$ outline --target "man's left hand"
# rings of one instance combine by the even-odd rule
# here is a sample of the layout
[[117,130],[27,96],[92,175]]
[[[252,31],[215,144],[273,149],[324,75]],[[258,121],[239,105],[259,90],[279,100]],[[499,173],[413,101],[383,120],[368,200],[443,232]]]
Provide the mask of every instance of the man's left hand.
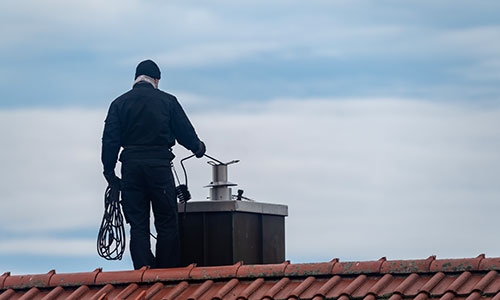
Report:
[[111,186],[120,187],[120,183],[121,179],[120,178],[116,176],[114,172],[110,173],[104,173],[104,176],[106,180],[107,181],[109,186]]
[[194,153],[197,158],[199,158],[203,157],[206,151],[206,147],[204,143],[201,141],[200,141],[198,150],[195,152]]

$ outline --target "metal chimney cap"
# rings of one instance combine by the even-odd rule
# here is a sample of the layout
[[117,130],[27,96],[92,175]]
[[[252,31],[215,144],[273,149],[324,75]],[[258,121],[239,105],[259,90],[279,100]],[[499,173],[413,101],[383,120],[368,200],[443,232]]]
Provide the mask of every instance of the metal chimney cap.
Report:
[[214,161],[208,161],[207,163],[213,166],[223,165],[227,165],[225,166],[232,164],[237,163],[241,160],[233,160],[231,161],[226,163],[222,163],[222,162],[217,163]]
[[[260,202],[254,202],[234,200],[220,200],[216,201],[210,200],[206,200],[202,201],[191,201],[187,202],[186,213],[199,212],[226,212],[233,211],[242,212],[263,214],[267,215],[288,216],[288,206],[283,204],[268,203]],[[178,203],[178,208],[180,212],[184,211],[184,203]]]
[[216,187],[233,186],[237,186],[237,184],[236,183],[226,182],[213,182],[205,186],[202,187]]

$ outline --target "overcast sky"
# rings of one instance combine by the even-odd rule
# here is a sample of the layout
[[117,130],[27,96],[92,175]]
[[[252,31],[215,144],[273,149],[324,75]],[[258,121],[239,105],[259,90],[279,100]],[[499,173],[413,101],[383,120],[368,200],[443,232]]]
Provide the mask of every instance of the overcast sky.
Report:
[[[500,243],[496,222],[500,205],[500,1],[237,1],[59,1],[5,1],[0,4],[0,272],[26,273],[91,271],[99,266],[107,270],[132,269],[128,250],[122,262],[108,262],[96,256],[95,241],[103,210],[103,194],[106,184],[101,174],[100,140],[108,103],[131,87],[136,64],[147,57],[157,61],[163,73],[160,88],[177,96],[207,146],[209,154],[224,160],[241,159],[229,169],[230,180],[239,184],[247,196],[259,201],[288,204],[290,214],[286,222],[287,258],[295,262],[327,261],[337,257],[344,260],[400,259],[425,258],[433,254],[443,257],[500,256]],[[188,161],[191,194],[200,201],[209,193],[202,187],[210,182],[211,170],[205,160]],[[178,158],[188,154],[183,148],[174,148]]]

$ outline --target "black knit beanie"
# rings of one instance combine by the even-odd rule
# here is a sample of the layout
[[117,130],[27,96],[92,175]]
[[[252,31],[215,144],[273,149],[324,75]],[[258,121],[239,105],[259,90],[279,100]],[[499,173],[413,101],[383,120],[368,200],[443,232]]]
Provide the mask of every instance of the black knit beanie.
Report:
[[138,76],[142,75],[146,75],[155,79],[160,79],[161,77],[161,73],[159,68],[156,63],[151,60],[146,60],[141,62],[140,61],[136,69],[135,78],[136,80]]

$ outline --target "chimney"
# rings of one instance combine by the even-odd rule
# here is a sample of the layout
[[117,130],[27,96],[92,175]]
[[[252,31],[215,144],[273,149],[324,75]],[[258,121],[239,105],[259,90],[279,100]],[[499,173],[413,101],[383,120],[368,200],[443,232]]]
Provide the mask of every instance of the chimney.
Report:
[[237,196],[232,194],[232,188],[238,185],[228,181],[228,166],[237,163],[237,160],[226,163],[214,159],[208,163],[212,166],[212,182],[205,187],[209,188],[209,200],[201,201],[190,201],[186,204],[179,203],[179,219],[181,246],[181,265],[187,265],[195,262],[198,266],[209,266],[230,265],[242,261],[246,264],[263,264],[282,263],[285,259],[285,218],[288,214],[288,207],[285,205],[257,202],[245,197],[242,190],[238,190]]

